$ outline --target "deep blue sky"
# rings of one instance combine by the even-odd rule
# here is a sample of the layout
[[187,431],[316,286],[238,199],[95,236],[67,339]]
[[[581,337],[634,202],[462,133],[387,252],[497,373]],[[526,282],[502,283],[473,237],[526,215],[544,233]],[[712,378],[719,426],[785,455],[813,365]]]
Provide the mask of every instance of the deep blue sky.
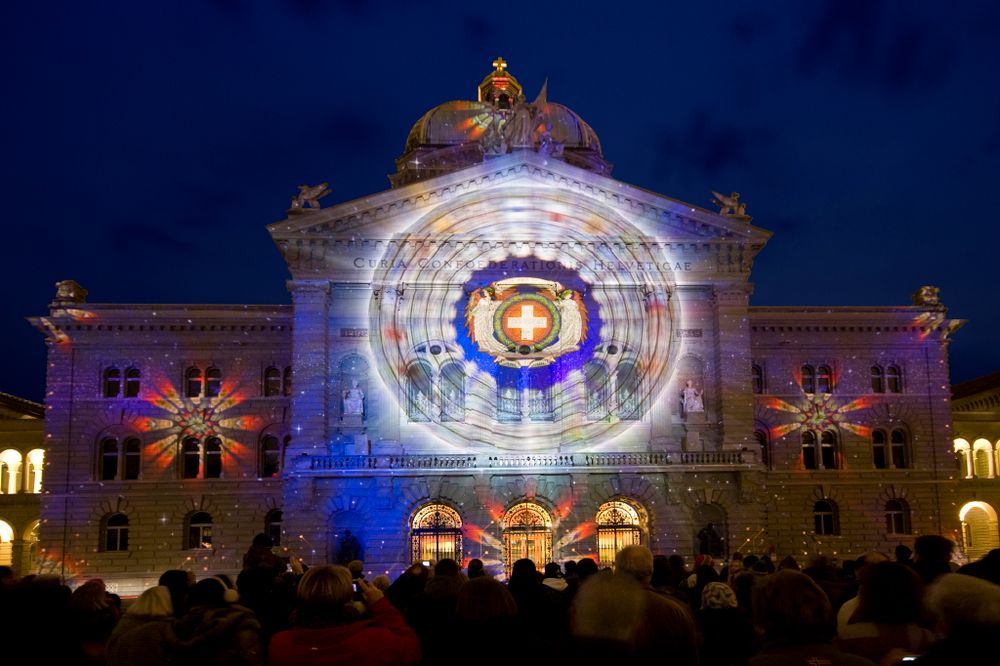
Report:
[[281,219],[297,183],[329,181],[334,189],[325,205],[385,189],[409,128],[426,110],[446,100],[474,98],[476,85],[501,54],[532,97],[548,76],[549,98],[575,109],[597,131],[618,179],[707,207],[711,189],[740,191],[756,224],[776,232],[753,269],[754,305],[905,305],[918,285],[937,284],[952,316],[970,319],[951,344],[953,382],[1000,369],[998,273],[1000,150],[1000,50],[994,38],[1000,15],[997,3],[830,0],[824,2],[502,3],[375,1],[55,2],[19,0],[0,7],[3,219],[0,391],[42,399],[45,345],[22,317],[44,313],[58,279],[78,279],[98,302],[287,303],[286,270],[263,225]]

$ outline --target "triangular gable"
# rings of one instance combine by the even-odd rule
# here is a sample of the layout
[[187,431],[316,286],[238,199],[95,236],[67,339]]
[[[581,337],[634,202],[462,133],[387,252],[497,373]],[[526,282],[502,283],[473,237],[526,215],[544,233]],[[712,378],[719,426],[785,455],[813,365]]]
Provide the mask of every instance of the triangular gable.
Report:
[[571,165],[532,151],[519,151],[461,170],[338,204],[329,208],[295,214],[267,227],[275,240],[297,238],[351,235],[363,229],[374,230],[380,227],[389,235],[402,229],[393,229],[395,219],[411,220],[471,192],[514,186],[522,182],[546,183],[557,189],[565,189],[593,199],[618,212],[656,236],[669,236],[679,241],[708,242],[716,239],[763,245],[772,234],[741,219],[728,217],[604,176]]

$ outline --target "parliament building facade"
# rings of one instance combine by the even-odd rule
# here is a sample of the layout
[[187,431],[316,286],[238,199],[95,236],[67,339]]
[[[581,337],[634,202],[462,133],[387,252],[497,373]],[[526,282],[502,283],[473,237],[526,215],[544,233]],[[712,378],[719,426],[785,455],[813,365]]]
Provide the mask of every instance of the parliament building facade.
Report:
[[[947,347],[960,321],[949,318],[933,287],[920,288],[909,305],[878,307],[751,307],[751,268],[771,234],[753,224],[737,194],[716,194],[717,211],[682,202],[614,180],[596,134],[576,113],[540,94],[531,104],[499,58],[472,100],[435,106],[412,127],[388,191],[322,208],[323,187],[302,187],[286,218],[268,228],[288,266],[291,306],[125,305],[92,303],[78,282],[62,281],[47,314],[30,319],[48,343],[44,481],[39,487],[40,525],[15,524],[19,561],[72,578],[99,576],[120,592],[137,593],[168,568],[190,568],[199,573],[235,572],[254,534],[265,532],[308,564],[360,558],[369,572],[396,575],[413,560],[481,558],[499,576],[522,556],[543,563],[590,556],[607,565],[622,546],[641,542],[657,553],[742,552],[849,557],[935,533],[966,543],[968,503],[974,501],[977,540],[996,543],[996,437],[982,463],[971,447],[956,465]],[[980,470],[984,488],[962,485]],[[36,529],[38,544],[28,547],[28,528]]]

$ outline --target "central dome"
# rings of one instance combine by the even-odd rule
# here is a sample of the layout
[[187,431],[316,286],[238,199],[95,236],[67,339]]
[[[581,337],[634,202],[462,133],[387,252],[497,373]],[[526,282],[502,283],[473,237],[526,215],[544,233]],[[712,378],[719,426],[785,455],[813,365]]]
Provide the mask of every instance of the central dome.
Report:
[[443,103],[424,114],[413,126],[407,138],[403,153],[396,161],[397,173],[389,177],[394,187],[455,171],[516,150],[534,150],[582,168],[606,175],[611,172],[611,164],[604,160],[599,139],[591,127],[577,114],[563,105],[547,100],[547,82],[533,103],[527,102],[516,79],[506,71],[506,63],[499,57],[493,64],[496,69],[479,84],[478,101],[456,100]]

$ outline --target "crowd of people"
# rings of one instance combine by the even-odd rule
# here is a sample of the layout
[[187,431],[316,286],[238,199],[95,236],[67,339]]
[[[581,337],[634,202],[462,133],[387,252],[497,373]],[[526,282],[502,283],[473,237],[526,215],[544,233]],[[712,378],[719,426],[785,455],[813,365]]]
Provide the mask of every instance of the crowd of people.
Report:
[[305,568],[274,555],[268,536],[259,534],[244,558],[243,569],[235,581],[222,574],[197,580],[190,571],[171,570],[126,606],[97,579],[71,590],[54,577],[28,576],[18,580],[7,567],[0,568],[0,629],[9,635],[7,656],[15,658],[19,645],[35,663],[162,666],[171,665],[308,666],[326,664],[420,664],[595,663],[624,658],[682,666],[910,664],[996,663],[992,631],[1000,630],[1000,548],[952,573],[952,542],[940,536],[918,536],[913,549],[898,546],[894,558],[875,551],[837,566],[816,556],[802,567],[790,556],[775,564],[770,558],[736,553],[724,563],[700,555],[690,570],[681,556],[660,556],[637,544],[620,550],[613,566],[601,569],[592,558],[547,564],[541,572],[528,558],[514,562],[507,582],[497,581],[476,558],[464,568],[452,559],[413,564],[394,581],[383,575],[367,580],[362,561]]

